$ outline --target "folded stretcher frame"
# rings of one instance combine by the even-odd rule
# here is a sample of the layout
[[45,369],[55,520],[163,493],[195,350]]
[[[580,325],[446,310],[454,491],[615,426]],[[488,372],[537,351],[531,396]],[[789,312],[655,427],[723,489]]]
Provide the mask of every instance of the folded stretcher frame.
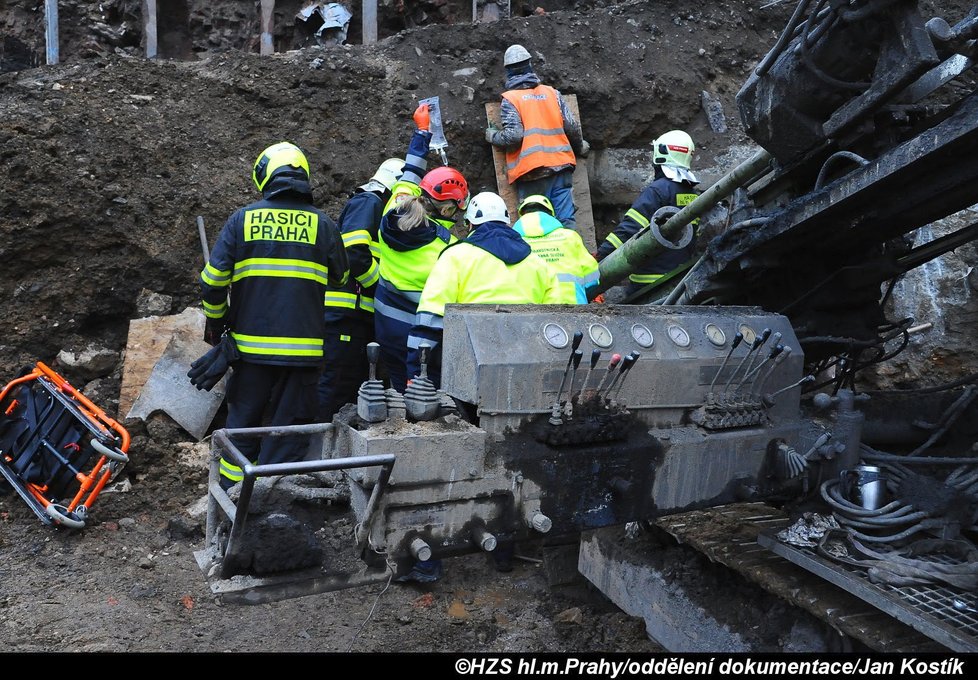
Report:
[[5,480],[45,524],[75,529],[83,528],[90,509],[105,486],[128,461],[129,433],[58,374],[40,361],[33,370],[7,384],[0,393],[0,473]]

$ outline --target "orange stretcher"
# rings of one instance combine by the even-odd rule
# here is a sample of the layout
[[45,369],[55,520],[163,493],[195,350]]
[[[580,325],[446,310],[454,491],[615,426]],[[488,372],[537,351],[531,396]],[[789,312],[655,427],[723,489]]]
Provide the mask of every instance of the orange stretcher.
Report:
[[32,371],[8,383],[0,394],[0,490],[5,480],[45,524],[74,529],[83,528],[91,508],[103,488],[127,464],[130,437],[127,431],[44,363],[38,362]]

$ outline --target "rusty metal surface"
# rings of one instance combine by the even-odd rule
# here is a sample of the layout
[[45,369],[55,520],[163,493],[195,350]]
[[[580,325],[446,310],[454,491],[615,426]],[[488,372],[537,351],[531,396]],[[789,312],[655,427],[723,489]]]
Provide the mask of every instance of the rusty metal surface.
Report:
[[764,532],[776,532],[790,525],[790,519],[776,508],[762,503],[742,503],[672,515],[656,520],[655,524],[681,542],[690,545],[713,561],[724,565],[765,590],[810,613],[842,633],[876,651],[885,652],[947,652],[947,648],[817,575],[791,562],[758,543],[758,535]]
[[[883,583],[874,583],[869,580],[865,569],[831,561],[808,549],[785,544],[779,541],[774,533],[764,530],[758,536],[759,543],[794,563],[824,578],[950,649],[960,652],[978,652],[978,601],[973,593],[962,593],[949,588],[936,585],[898,587]],[[930,556],[934,562],[947,562],[949,558]],[[956,609],[953,602],[960,603]]]

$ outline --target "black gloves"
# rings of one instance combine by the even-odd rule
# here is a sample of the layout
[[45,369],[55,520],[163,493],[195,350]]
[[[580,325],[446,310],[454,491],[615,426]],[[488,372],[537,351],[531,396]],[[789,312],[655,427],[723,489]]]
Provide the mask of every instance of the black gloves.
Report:
[[230,366],[241,357],[231,336],[222,336],[217,345],[192,363],[187,375],[191,383],[199,390],[210,391],[220,380],[225,374]]
[[223,317],[219,319],[206,318],[204,337],[204,341],[211,346],[217,346],[226,329],[226,323]]

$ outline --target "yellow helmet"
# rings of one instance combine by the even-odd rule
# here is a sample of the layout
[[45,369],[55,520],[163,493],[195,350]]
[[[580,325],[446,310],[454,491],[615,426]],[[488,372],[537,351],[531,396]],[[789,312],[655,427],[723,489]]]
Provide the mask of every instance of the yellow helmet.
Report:
[[526,197],[518,206],[518,213],[522,215],[528,212],[543,211],[554,217],[555,211],[551,201],[546,196],[537,194]]
[[252,176],[255,184],[259,191],[263,191],[268,182],[274,175],[292,168],[302,170],[308,181],[310,175],[309,164],[303,152],[294,144],[287,142],[280,142],[265,149],[258,157],[255,162]]
[[692,154],[696,150],[691,138],[686,132],[679,130],[673,130],[663,134],[653,142],[653,164],[658,165],[668,165],[681,167],[686,169],[690,168]]

